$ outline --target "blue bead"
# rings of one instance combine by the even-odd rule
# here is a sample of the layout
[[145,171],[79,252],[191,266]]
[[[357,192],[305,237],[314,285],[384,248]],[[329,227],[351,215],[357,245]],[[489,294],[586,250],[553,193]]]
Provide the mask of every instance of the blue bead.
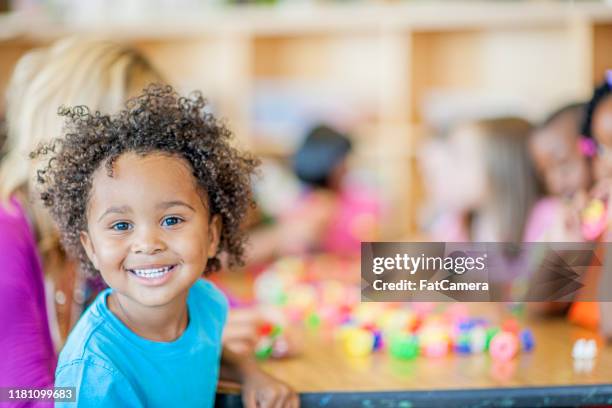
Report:
[[455,345],[455,351],[459,354],[470,354],[471,352],[471,348],[469,343],[465,343],[461,342]]
[[375,351],[381,349],[383,345],[383,337],[381,332],[377,330],[373,332],[374,338],[373,350]]
[[529,329],[525,329],[521,331],[520,336],[521,346],[524,351],[530,351],[534,348],[535,344],[535,340],[533,335],[531,331]]

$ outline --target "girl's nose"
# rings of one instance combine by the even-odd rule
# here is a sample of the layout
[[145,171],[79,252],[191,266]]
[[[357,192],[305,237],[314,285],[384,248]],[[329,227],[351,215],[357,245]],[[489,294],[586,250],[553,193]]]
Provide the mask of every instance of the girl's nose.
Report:
[[167,248],[164,242],[154,231],[152,231],[148,228],[142,228],[139,234],[135,234],[135,239],[132,245],[132,252],[139,254],[155,254],[163,251]]

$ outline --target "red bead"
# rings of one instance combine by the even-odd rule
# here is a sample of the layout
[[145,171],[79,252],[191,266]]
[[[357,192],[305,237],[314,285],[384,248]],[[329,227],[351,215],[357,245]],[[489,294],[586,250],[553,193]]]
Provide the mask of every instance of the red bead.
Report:
[[520,325],[516,319],[510,318],[512,319],[507,319],[502,325],[502,331],[504,331],[512,333],[516,335],[518,335],[520,329]]
[[272,323],[266,322],[260,325],[258,329],[258,334],[261,336],[267,336],[271,334],[274,328],[275,327],[271,324]]

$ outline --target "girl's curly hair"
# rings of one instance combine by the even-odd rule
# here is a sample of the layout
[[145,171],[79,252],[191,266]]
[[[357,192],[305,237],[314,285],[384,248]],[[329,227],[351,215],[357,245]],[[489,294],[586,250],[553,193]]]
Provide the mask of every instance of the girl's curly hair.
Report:
[[208,111],[208,105],[200,93],[196,92],[187,97],[180,97],[170,86],[150,85],[137,97],[129,100],[122,111],[112,116],[90,111],[87,107],[60,108],[59,114],[66,118],[63,138],[56,138],[48,144],[40,146],[30,154],[32,158],[44,159],[44,165],[36,174],[43,204],[49,209],[60,230],[62,241],[68,252],[77,257],[84,273],[97,274],[80,243],[80,232],[87,229],[86,214],[94,173],[103,163],[110,177],[113,173],[113,164],[123,153],[132,152],[143,155],[155,152],[163,152],[179,156],[189,163],[199,187],[207,193],[210,213],[219,215],[223,221],[218,253],[207,262],[205,273],[214,272],[222,266],[217,254],[226,251],[230,267],[243,264],[245,236],[241,226],[249,207],[254,205],[250,185],[258,160],[250,155],[242,153],[230,145],[233,133]]

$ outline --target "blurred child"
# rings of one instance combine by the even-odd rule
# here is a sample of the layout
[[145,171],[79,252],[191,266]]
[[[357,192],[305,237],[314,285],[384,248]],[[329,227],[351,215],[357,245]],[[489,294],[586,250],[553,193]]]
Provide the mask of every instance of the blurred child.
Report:
[[587,190],[591,182],[590,168],[587,158],[583,155],[580,146],[580,128],[585,109],[585,104],[577,103],[562,107],[551,114],[535,131],[530,139],[529,147],[539,176],[543,182],[547,195],[562,198],[572,198],[577,192]]
[[[292,163],[294,173],[302,184],[303,190],[293,197],[292,203],[277,215],[278,219],[274,226],[255,230],[252,236],[253,250],[249,255],[252,262],[270,259],[276,256],[307,253],[311,251],[321,251],[344,257],[355,257],[359,255],[361,241],[369,241],[374,239],[380,215],[380,207],[375,193],[361,184],[352,181],[348,175],[347,161],[352,150],[352,143],[348,137],[329,127],[320,124],[310,131],[294,155]],[[290,193],[282,191],[286,196]]]
[[[612,71],[607,71],[605,81],[595,89],[592,98],[588,104],[583,129],[583,138],[582,143],[584,153],[593,158],[593,173],[595,184],[590,191],[587,207],[597,202],[603,203],[605,210],[602,214],[604,218],[603,228],[597,236],[593,236],[592,240],[600,242],[610,242],[611,236],[610,224],[612,215],[610,208],[612,189]],[[575,302],[570,311],[569,318],[574,322],[594,329],[599,328],[605,336],[612,339],[612,320],[601,317],[612,314],[612,302]],[[598,277],[593,267],[586,276],[589,283],[598,288],[604,299],[609,298],[612,292],[612,278],[609,267],[612,255],[605,252],[602,245],[597,252],[598,257],[604,264],[604,274]]]
[[221,349],[221,336],[227,313],[227,301],[213,285],[200,277],[220,268],[219,254],[225,251],[230,265],[242,262],[244,236],[240,226],[251,200],[249,183],[256,161],[229,146],[231,133],[210,114],[201,96],[181,98],[169,87],[150,86],[114,117],[90,112],[83,106],[61,111],[67,118],[66,136],[39,148],[33,156],[47,159],[38,176],[42,200],[58,224],[65,248],[80,260],[82,271],[101,275],[110,288],[102,292],[76,325],[60,355],[56,373],[56,387],[76,387],[78,406],[213,406],[221,361],[221,376],[242,381],[244,402],[247,407],[298,406],[297,397],[284,385],[262,373],[251,359]]
[[331,253],[348,256],[355,256],[359,254],[361,241],[372,241],[376,234],[376,229],[379,219],[380,207],[374,192],[357,183],[351,182],[348,176],[348,157],[352,150],[352,143],[348,137],[327,126],[321,125],[312,129],[294,155],[293,166],[296,175],[307,187],[300,210],[288,216],[299,217],[299,211],[320,211],[323,227],[320,232],[319,241],[319,249]]
[[579,135],[581,123],[584,117],[586,105],[577,103],[564,106],[551,114],[533,133],[530,139],[529,148],[547,196],[539,200],[539,219],[534,220],[540,233],[530,235],[531,241],[554,242],[581,242],[584,238],[580,228],[580,222],[577,213],[578,202],[582,201],[582,197],[590,187],[592,179],[589,159],[583,153],[584,146]]
[[517,118],[507,117],[482,120],[462,125],[451,132],[449,143],[453,159],[453,172],[448,181],[448,188],[457,208],[468,214],[464,218],[464,227],[467,235],[471,241],[490,242],[506,242],[517,243],[531,239],[530,234],[538,233],[529,225],[537,215],[535,205],[539,195],[539,191],[534,169],[528,154],[527,141],[532,128],[527,121]]

